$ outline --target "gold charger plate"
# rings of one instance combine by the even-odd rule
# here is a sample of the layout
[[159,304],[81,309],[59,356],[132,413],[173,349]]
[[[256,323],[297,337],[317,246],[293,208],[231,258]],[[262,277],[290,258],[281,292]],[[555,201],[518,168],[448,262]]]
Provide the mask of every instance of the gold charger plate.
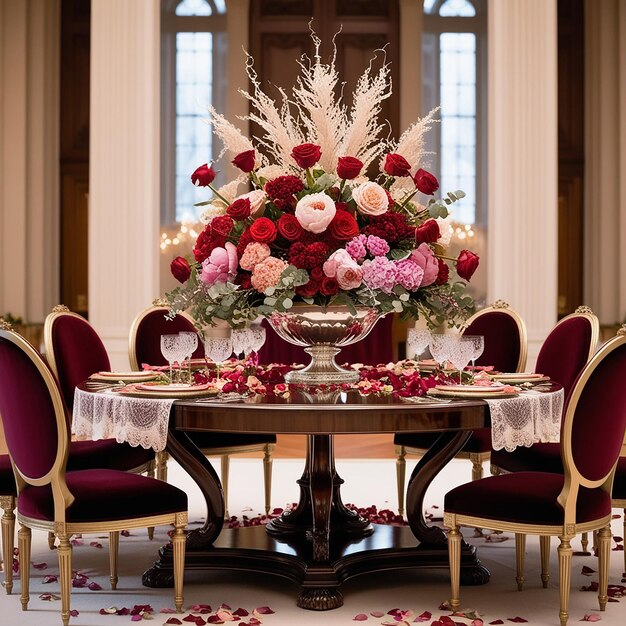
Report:
[[128,388],[119,390],[118,393],[125,396],[147,398],[174,399],[182,399],[202,397],[216,395],[220,392],[218,389],[204,385],[197,385],[195,389],[192,387],[181,388],[181,385],[155,385],[150,388],[138,388],[135,386]]
[[486,391],[485,388],[476,387],[476,391],[465,389],[456,389],[451,385],[449,389],[437,388],[432,388],[427,391],[427,395],[431,395],[435,397],[453,398],[451,397],[462,398],[485,399],[497,399],[517,397],[519,395],[519,391],[512,392],[500,391]]
[[511,373],[503,373],[499,374],[490,374],[490,378],[499,382],[511,384],[530,383],[537,383],[550,381],[550,377],[545,375],[537,374]]
[[122,381],[129,383],[139,383],[148,382],[156,379],[160,376],[159,372],[151,372],[135,371],[133,372],[99,372],[95,373],[89,377],[89,381],[104,382],[113,384]]

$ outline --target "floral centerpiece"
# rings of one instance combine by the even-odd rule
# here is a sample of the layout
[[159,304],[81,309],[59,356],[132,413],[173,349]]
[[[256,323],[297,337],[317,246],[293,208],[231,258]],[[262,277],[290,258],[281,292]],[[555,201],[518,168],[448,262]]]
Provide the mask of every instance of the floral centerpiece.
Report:
[[301,59],[301,75],[290,97],[281,89],[283,101],[279,108],[262,90],[250,59],[247,68],[253,90],[243,93],[254,109],[246,118],[262,130],[253,142],[211,107],[209,121],[224,147],[240,174],[220,189],[213,185],[216,174],[212,164],[200,165],[191,176],[192,183],[212,191],[201,218],[205,226],[196,241],[192,258],[177,257],[171,264],[172,274],[183,284],[167,294],[171,314],[187,309],[201,327],[225,320],[234,328],[245,326],[260,316],[289,311],[297,302],[324,307],[343,305],[353,312],[360,307],[374,308],[379,314],[397,312],[408,318],[424,317],[431,327],[459,324],[473,312],[473,299],[466,294],[466,285],[480,262],[474,253],[465,249],[455,259],[445,256],[452,233],[447,207],[465,195],[460,191],[449,192],[442,198],[434,197],[439,187],[437,179],[423,167],[424,135],[434,122],[435,111],[413,124],[395,141],[381,137],[385,127],[377,120],[382,101],[392,93],[387,63],[378,70],[367,69],[358,82],[350,109],[342,101],[334,57],[328,65],[320,62],[319,41],[315,37],[316,53],[313,60]]

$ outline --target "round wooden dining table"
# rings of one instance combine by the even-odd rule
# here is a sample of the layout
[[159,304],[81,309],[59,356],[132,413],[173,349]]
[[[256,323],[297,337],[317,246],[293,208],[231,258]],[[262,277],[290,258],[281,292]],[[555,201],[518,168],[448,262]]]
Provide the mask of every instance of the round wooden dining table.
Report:
[[[362,396],[358,391],[310,392],[291,391],[288,398],[258,395],[232,402],[223,402],[218,399],[176,401],[172,408],[166,449],[197,483],[206,501],[207,515],[204,525],[188,533],[185,571],[211,571],[228,569],[268,573],[288,579],[299,586],[298,607],[316,610],[329,610],[343,605],[341,585],[347,579],[360,574],[390,569],[448,567],[446,536],[440,527],[427,524],[423,512],[425,491],[440,471],[466,443],[472,430],[490,426],[489,406],[485,401],[457,399],[444,402],[427,398],[412,400],[376,395]],[[307,456],[302,476],[298,481],[300,494],[297,506],[266,525],[245,528],[223,529],[225,506],[219,478],[210,462],[186,435],[194,431],[215,432],[300,434],[307,437]],[[335,468],[333,440],[337,434],[420,432],[441,432],[440,437],[414,469],[407,487],[408,527],[375,525],[344,506],[341,497],[342,480]],[[159,553],[159,559],[143,576],[144,585],[152,587],[171,586],[173,579],[171,546],[164,546]],[[481,584],[488,581],[489,573],[477,558],[476,548],[465,544],[462,553],[462,583]]]

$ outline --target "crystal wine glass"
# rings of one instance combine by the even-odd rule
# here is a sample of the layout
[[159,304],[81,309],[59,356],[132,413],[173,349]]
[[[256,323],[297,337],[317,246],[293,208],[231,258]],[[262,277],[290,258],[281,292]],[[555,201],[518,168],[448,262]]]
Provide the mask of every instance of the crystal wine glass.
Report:
[[443,369],[445,364],[450,358],[451,353],[455,345],[459,340],[459,336],[451,333],[432,333],[429,343],[429,347],[432,357],[439,364],[441,369]]
[[[183,363],[186,359],[188,363],[188,377],[191,382],[191,359],[194,353],[198,346],[198,334],[194,331],[183,331],[178,333],[182,338],[183,343],[185,350],[183,357]],[[181,372],[182,374],[182,367]]]
[[204,342],[205,351],[205,355],[213,361],[216,365],[217,378],[219,381],[220,371],[220,365],[230,357],[233,351],[232,339],[230,337],[207,337]]
[[484,350],[484,336],[478,335],[463,335],[461,340],[471,343],[473,347],[472,358],[471,356],[472,365],[472,369],[475,370],[475,365],[476,359],[480,357]]
[[179,358],[179,354],[181,343],[181,337],[177,334],[165,334],[161,336],[160,346],[162,355],[167,361],[169,365],[169,379],[172,383],[172,371],[173,363]]
[[450,352],[449,359],[454,367],[459,370],[459,384],[462,384],[462,371],[469,363],[474,353],[474,346],[472,342],[463,338],[461,338],[455,342]]
[[251,331],[251,336],[249,346],[251,351],[258,352],[264,344],[266,340],[266,329],[262,325],[258,324],[253,324],[250,329]]
[[233,351],[237,358],[241,358],[249,348],[251,336],[251,329],[247,328],[243,329],[236,329],[232,331],[231,336]]
[[431,334],[429,330],[425,329],[412,328],[408,330],[407,339],[407,343],[415,359],[418,360],[421,355],[428,346],[430,341]]

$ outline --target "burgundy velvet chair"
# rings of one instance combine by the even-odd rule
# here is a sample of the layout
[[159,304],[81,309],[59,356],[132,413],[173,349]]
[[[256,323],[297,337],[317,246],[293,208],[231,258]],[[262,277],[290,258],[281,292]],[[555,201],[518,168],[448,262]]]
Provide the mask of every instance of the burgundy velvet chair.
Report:
[[2,555],[4,566],[4,585],[6,594],[11,594],[13,586],[13,569],[12,571],[15,525],[15,511],[17,492],[14,475],[10,459],[8,454],[0,455],[0,507],[4,511],[1,519],[2,543]]
[[[525,324],[519,315],[503,301],[498,301],[493,305],[485,308],[474,314],[468,321],[464,334],[484,336],[484,352],[476,361],[476,365],[493,365],[495,369],[504,372],[523,372],[526,365],[527,353],[527,336]],[[395,435],[398,501],[400,514],[404,515],[404,500],[406,465],[405,458],[407,454],[423,455],[439,437],[439,433],[409,433]],[[483,474],[483,463],[491,457],[491,430],[487,428],[472,430],[472,435],[457,457],[470,459],[472,466],[472,480],[480,479]]]
[[117,562],[120,530],[152,525],[174,525],[173,537],[175,605],[180,612],[183,601],[182,591],[187,515],[187,496],[183,491],[159,480],[109,469],[90,469],[66,472],[70,438],[64,402],[56,379],[35,349],[22,337],[7,329],[0,329],[0,407],[7,444],[14,469],[17,487],[17,507],[22,610],[28,609],[31,538],[31,528],[53,532],[58,540],[59,575],[61,590],[61,617],[64,626],[68,626],[70,615],[70,593],[72,582],[72,547],[69,539],[76,533],[109,532],[110,548],[110,579],[112,590],[117,587]]
[[608,570],[610,554],[611,488],[626,429],[626,328],[619,335],[605,344],[584,368],[576,382],[567,401],[561,432],[560,449],[565,474],[545,472],[518,472],[488,477],[459,486],[446,494],[444,502],[444,525],[449,529],[448,540],[451,582],[451,609],[456,610],[461,606],[459,597],[461,536],[459,526],[479,527],[516,533],[517,589],[522,590],[524,582],[524,556],[526,535],[530,533],[540,535],[542,580],[547,587],[550,537],[557,536],[561,540],[558,548],[560,600],[559,618],[562,626],[567,623],[572,552],[571,540],[577,533],[598,531],[599,607],[604,611],[607,601]]
[[[276,442],[276,435],[208,432],[189,432],[188,436],[205,455],[219,455],[221,459],[221,479],[228,517],[228,496],[230,455],[240,453],[263,452],[265,511],[269,513],[271,505],[272,455]],[[158,303],[138,314],[131,326],[129,337],[129,358],[132,369],[140,370],[143,363],[154,365],[165,365],[166,361],[160,352],[160,335],[187,331],[196,332],[192,318],[183,312],[171,320],[165,318],[169,308]],[[204,349],[200,337],[198,347],[192,356],[195,358],[204,358]]]

